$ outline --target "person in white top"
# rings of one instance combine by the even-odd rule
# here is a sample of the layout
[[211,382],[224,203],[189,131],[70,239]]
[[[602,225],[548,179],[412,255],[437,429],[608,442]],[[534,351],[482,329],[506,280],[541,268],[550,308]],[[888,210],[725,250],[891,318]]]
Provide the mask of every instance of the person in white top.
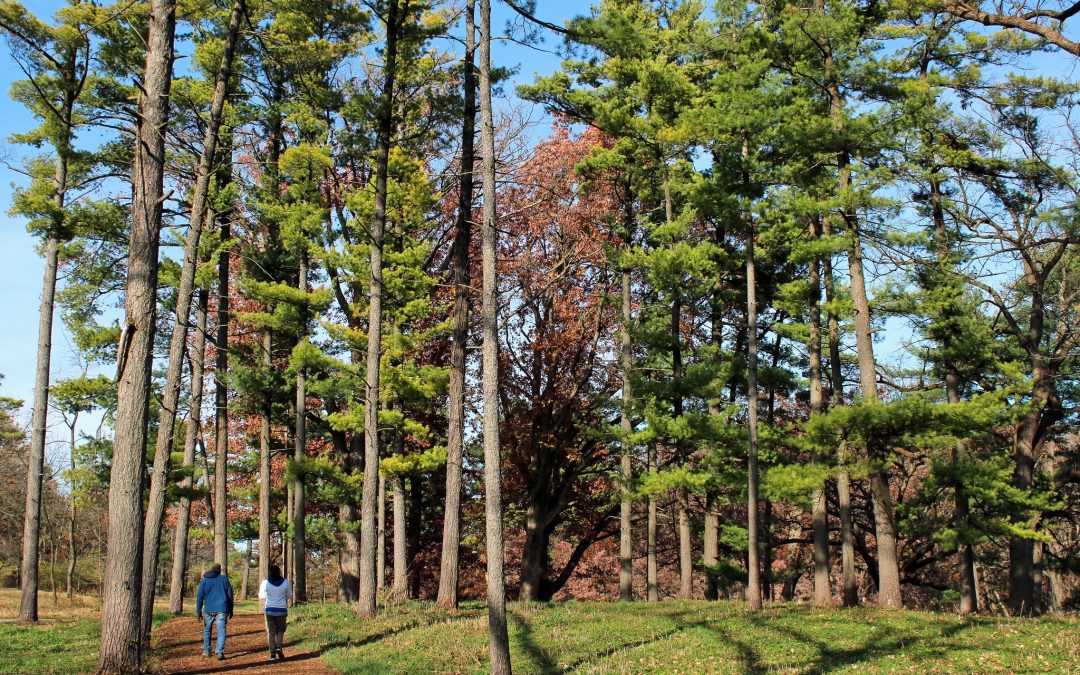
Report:
[[270,565],[268,578],[261,581],[258,597],[264,601],[264,612],[269,648],[269,661],[281,660],[285,658],[282,650],[284,633],[287,625],[287,610],[289,601],[292,597],[292,588],[288,580],[283,578],[279,565]]

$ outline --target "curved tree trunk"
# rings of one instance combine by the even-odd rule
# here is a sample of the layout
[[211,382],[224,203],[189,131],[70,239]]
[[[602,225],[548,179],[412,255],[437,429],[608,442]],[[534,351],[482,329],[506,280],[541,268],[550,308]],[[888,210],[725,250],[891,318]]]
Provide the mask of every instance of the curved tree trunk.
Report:
[[163,179],[165,164],[165,133],[168,120],[175,30],[175,0],[152,0],[150,5],[147,60],[142,81],[133,175],[132,223],[125,292],[125,314],[118,352],[114,449],[108,500],[108,537],[98,672],[138,672],[141,654],[140,597],[142,578],[143,465],[147,440],[148,405],[150,397],[158,271],[158,260],[163,204]]
[[183,610],[183,595],[187,568],[188,536],[192,499],[189,493],[194,485],[193,474],[198,436],[201,432],[201,414],[203,391],[204,358],[209,291],[198,289],[197,319],[195,337],[189,358],[191,374],[191,398],[189,416],[187,421],[183,459],[184,475],[179,485],[183,493],[178,507],[177,522],[174,534],[169,612],[179,615]]

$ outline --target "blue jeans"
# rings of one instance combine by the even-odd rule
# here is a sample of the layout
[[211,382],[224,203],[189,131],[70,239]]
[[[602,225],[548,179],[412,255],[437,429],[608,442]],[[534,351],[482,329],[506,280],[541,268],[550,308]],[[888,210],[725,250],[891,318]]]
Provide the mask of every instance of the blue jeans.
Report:
[[209,653],[210,647],[211,634],[212,624],[216,623],[217,627],[216,653],[221,654],[224,650],[226,635],[227,614],[224,611],[219,613],[204,613],[203,650],[204,653]]

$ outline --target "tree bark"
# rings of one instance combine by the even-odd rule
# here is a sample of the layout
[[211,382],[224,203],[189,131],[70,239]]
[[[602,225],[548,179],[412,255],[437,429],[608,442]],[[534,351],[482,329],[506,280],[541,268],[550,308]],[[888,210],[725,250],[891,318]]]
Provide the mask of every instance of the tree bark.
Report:
[[385,478],[380,471],[378,484],[377,529],[376,586],[379,591],[384,590],[386,579],[386,493]]
[[251,539],[249,538],[246,543],[246,548],[242,573],[240,596],[241,601],[247,601],[249,589],[249,574],[253,548]]
[[[866,289],[863,267],[860,223],[854,208],[850,203],[852,187],[849,150],[843,137],[845,102],[839,88],[831,49],[825,49],[826,86],[829,96],[830,114],[839,145],[836,151],[838,174],[838,193],[842,201],[841,212],[848,240],[848,261],[862,399],[866,403],[878,403],[876,368],[873,350],[870,309]],[[887,468],[882,468],[871,474],[871,487],[878,554],[878,577],[879,605],[889,607],[902,607],[894,509],[889,485]],[[822,4],[819,11],[825,11]]]
[[[370,273],[368,335],[366,362],[365,413],[365,472],[361,519],[360,586],[358,612],[363,618],[376,615],[376,542],[375,521],[378,497],[372,489],[378,485],[379,459],[379,440],[378,425],[382,314],[382,260],[386,214],[389,149],[393,133],[393,101],[395,82],[399,24],[399,0],[389,0],[386,13],[386,42],[383,85],[379,104],[376,149],[375,201],[370,236]],[[408,0],[404,0],[407,11]]]
[[[620,341],[621,398],[622,406],[620,413],[621,440],[620,445],[620,572],[619,576],[620,600],[633,601],[633,579],[632,518],[633,502],[631,491],[633,479],[632,448],[630,437],[633,431],[630,408],[633,399],[632,390],[633,351],[630,331],[632,324],[632,299],[631,274],[628,269],[623,269],[621,294],[622,318]],[[632,225],[632,218],[628,215],[627,230],[627,246],[630,238],[629,229]]]
[[[348,494],[339,508],[339,519],[344,527],[340,565],[339,602],[351,604],[359,602],[360,543],[360,534],[356,527],[358,511],[354,498]],[[363,456],[363,441],[361,435],[353,434],[345,444],[344,469],[349,475],[361,470]]]
[[188,360],[190,368],[191,388],[190,409],[186,427],[183,461],[185,472],[179,486],[182,491],[177,514],[177,523],[174,533],[169,612],[175,614],[183,613],[183,596],[187,567],[188,537],[192,499],[189,493],[194,487],[193,475],[196,453],[197,437],[201,432],[201,417],[208,302],[208,290],[198,289],[197,315],[195,337]]
[[[215,79],[215,87],[198,167],[176,301],[176,314],[171,338],[165,384],[160,411],[147,511],[144,526],[143,579],[157,578],[159,547],[171,461],[176,416],[179,403],[184,359],[202,228],[205,217],[206,205],[224,107],[245,0],[233,0],[223,54]],[[155,585],[148,583],[142,588],[142,640],[148,640],[152,623]]]
[[[294,588],[294,603],[301,603],[307,601],[306,586],[306,570],[305,487],[304,464],[306,456],[306,410],[307,406],[306,383],[306,375],[303,368],[299,368],[296,377],[296,389],[295,444],[294,461],[295,479],[293,485],[293,511],[292,515],[293,541],[292,581]],[[298,286],[301,292],[307,292],[308,261],[306,251],[301,253]],[[298,341],[304,341],[307,335],[308,309],[306,305],[301,308],[301,324],[299,330]]]
[[492,101],[491,60],[491,16],[490,0],[480,0],[479,88],[480,98],[482,171],[483,181],[482,238],[482,363],[483,417],[482,426],[484,457],[486,548],[487,552],[487,595],[490,665],[491,675],[510,675],[511,665],[506,614],[502,509],[498,353],[498,290],[496,264],[498,237],[496,218],[496,164]]
[[[752,219],[747,217],[748,226],[746,256],[747,318],[748,448],[748,493],[747,497],[748,561],[747,603],[750,610],[761,610],[762,598],[758,544],[758,441],[757,330],[756,269],[754,249],[754,229]],[[747,145],[744,138],[744,160],[747,155]]]
[[[77,512],[76,497],[73,490],[69,495],[68,528],[67,536],[69,560],[66,575],[66,595],[69,601],[73,600],[74,591],[73,582],[77,560],[77,553],[75,533]],[[73,473],[76,467],[76,425],[79,413],[75,412],[70,429],[70,440],[69,444],[70,456],[70,468]]]
[[125,315],[118,352],[114,450],[108,500],[108,535],[98,672],[107,673],[138,672],[141,658],[140,595],[142,580],[142,495],[155,323],[158,258],[163,205],[163,179],[165,164],[165,133],[168,120],[175,30],[175,0],[151,0],[147,42],[148,48],[139,107],[133,177],[132,221],[125,292]]
[[[260,413],[259,467],[258,550],[258,574],[260,582],[269,577],[269,566],[273,556],[271,540],[271,494],[272,490],[271,477],[272,443],[271,432],[271,393],[264,392]],[[273,368],[272,356],[273,336],[271,328],[265,328],[262,337],[262,353],[263,365],[268,371]],[[260,610],[265,603],[260,599]]]
[[[848,607],[858,606],[858,592],[855,568],[854,538],[850,496],[850,475],[845,467],[847,451],[843,446],[840,450],[840,460],[841,468],[837,476],[839,515],[841,523],[841,552],[843,595],[843,606]],[[828,313],[828,330],[830,374],[833,407],[844,405],[844,386],[840,356],[840,330],[838,317],[831,307]],[[822,267],[826,300],[831,306],[836,296],[831,255],[827,255],[822,258]],[[831,236],[831,227],[828,218],[822,221],[823,235]]]
[[407,565],[406,542],[405,496],[404,477],[400,475],[393,475],[391,480],[393,495],[393,575],[392,592],[395,599],[399,601],[406,598],[406,569]]
[[[809,278],[809,393],[810,411],[812,415],[823,414],[824,404],[822,378],[822,333],[820,303],[821,294],[820,283],[820,258],[816,256],[810,261]],[[812,496],[812,514],[814,550],[814,604],[821,606],[830,606],[832,595],[830,589],[827,508],[824,483],[816,488]],[[811,221],[811,240],[815,241],[820,238],[819,224],[816,218]],[[823,458],[815,456],[813,460],[819,464]]]
[[[230,253],[226,247],[219,253],[218,268],[216,335],[216,353],[214,377],[215,391],[215,471],[214,494],[214,561],[227,571],[228,553],[227,473],[229,444],[228,433],[228,388],[225,378],[228,371]],[[221,239],[224,244],[230,237],[229,215],[225,212],[220,218]]]
[[466,43],[463,67],[464,104],[458,212],[452,258],[455,291],[449,380],[446,488],[439,587],[436,606],[447,608],[457,608],[460,558],[461,502],[463,460],[466,374],[466,351],[469,332],[470,284],[470,250],[472,230],[473,176],[475,161],[474,145],[476,117],[474,58],[475,50],[475,0],[467,0],[465,9]]
[[[657,556],[657,505],[655,495],[650,493],[647,498],[647,558],[646,571],[647,577],[646,581],[647,601],[656,603],[659,599]],[[648,449],[647,470],[650,475],[654,475],[657,471],[657,450],[655,444],[650,444]]]

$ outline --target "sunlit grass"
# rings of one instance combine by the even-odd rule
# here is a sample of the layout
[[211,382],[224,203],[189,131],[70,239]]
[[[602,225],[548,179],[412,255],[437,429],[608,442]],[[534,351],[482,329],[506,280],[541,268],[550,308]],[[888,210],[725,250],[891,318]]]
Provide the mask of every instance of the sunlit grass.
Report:
[[[965,620],[956,616],[908,611],[817,609],[804,605],[775,605],[753,615],[737,603],[676,602],[648,603],[570,603],[558,604],[509,605],[509,622],[512,658],[515,673],[611,672],[712,673],[774,672],[783,673],[848,672],[1076,672],[1080,665],[1080,622],[1060,619],[1018,620],[979,617]],[[328,666],[345,673],[485,672],[487,660],[486,616],[482,605],[468,604],[459,613],[436,611],[426,604],[410,603],[384,608],[376,619],[359,619],[350,607],[309,605],[294,612],[291,636],[323,649],[323,657]]]

